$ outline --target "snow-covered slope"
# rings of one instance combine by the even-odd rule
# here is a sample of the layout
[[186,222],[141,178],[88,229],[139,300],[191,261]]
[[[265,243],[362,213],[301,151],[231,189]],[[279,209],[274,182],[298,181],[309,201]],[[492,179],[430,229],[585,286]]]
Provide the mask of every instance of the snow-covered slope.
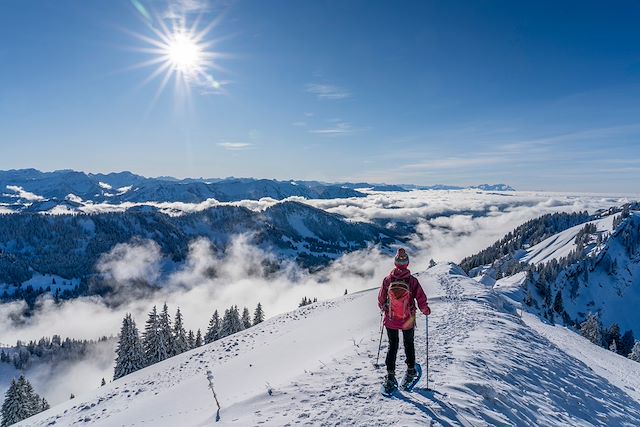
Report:
[[[541,313],[548,318],[559,317],[566,323],[583,321],[588,312],[597,314],[605,327],[616,323],[624,330],[640,331],[640,312],[637,308],[640,304],[640,213],[631,211],[625,221],[618,215],[611,215],[573,227],[552,236],[523,252],[519,260],[535,267],[529,275],[524,271],[497,280],[493,288],[516,301],[527,301],[533,312]],[[495,274],[495,269],[485,266],[485,276]],[[480,275],[477,279],[486,283],[489,279]]]
[[[521,261],[533,264],[545,263],[554,259],[558,260],[569,255],[577,246],[575,241],[578,234],[583,229],[585,224],[580,224],[548,238],[527,250],[526,255],[521,258]],[[588,223],[595,225],[598,233],[607,233],[611,234],[613,231],[613,225],[614,215],[609,215],[605,217]]]
[[[57,406],[19,424],[24,426],[67,425],[101,425],[214,426],[215,406],[205,375],[208,368],[214,372],[216,390],[222,406],[220,425],[358,425],[367,426],[406,425],[465,426],[510,425],[581,426],[600,425],[633,426],[640,417],[640,365],[621,357],[609,358],[612,369],[590,368],[600,351],[584,339],[575,336],[568,351],[563,350],[562,340],[551,339],[550,326],[520,318],[498,293],[468,277],[455,265],[439,265],[418,276],[431,299],[430,336],[430,383],[436,392],[426,391],[424,379],[413,393],[389,400],[380,397],[379,388],[384,372],[373,367],[377,352],[380,320],[376,304],[377,290],[364,291],[334,300],[317,303],[271,319],[255,327],[142,370]],[[420,360],[424,359],[425,349],[424,317],[419,317],[415,348]],[[404,371],[400,355],[399,370]]]

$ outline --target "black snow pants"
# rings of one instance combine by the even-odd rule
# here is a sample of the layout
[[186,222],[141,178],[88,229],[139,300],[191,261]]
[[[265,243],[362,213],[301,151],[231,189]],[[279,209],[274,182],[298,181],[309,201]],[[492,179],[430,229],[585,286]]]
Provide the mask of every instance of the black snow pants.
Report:
[[[395,372],[397,353],[399,346],[399,332],[398,330],[386,328],[389,342],[389,346],[385,362],[386,366],[388,372]],[[415,364],[414,330],[413,328],[408,330],[403,330],[403,341],[406,358],[406,363],[408,367],[413,367]]]

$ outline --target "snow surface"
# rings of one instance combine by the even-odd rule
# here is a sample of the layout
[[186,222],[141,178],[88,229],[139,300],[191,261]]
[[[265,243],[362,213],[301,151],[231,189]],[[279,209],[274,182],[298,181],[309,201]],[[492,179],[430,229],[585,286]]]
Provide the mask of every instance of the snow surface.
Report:
[[[377,288],[317,303],[270,319],[260,325],[144,369],[59,405],[20,424],[25,426],[64,425],[151,425],[155,426],[268,425],[350,425],[375,426],[398,425],[467,426],[503,425],[588,426],[636,426],[640,417],[640,377],[636,372],[640,365],[623,358],[604,355],[592,344],[568,331],[545,325],[528,316],[521,318],[518,311],[498,293],[468,277],[456,266],[443,263],[418,276],[428,294],[433,313],[430,317],[430,384],[436,391],[427,391],[424,377],[414,392],[389,400],[378,394],[385,369],[374,369],[378,345],[380,316],[376,305]],[[204,374],[210,369],[214,372],[216,392],[222,406],[221,421],[214,424],[216,408]],[[420,315],[416,332],[416,350],[420,362],[425,358],[425,318]],[[403,356],[399,354],[398,375],[404,374]]]
[[[537,264],[549,262],[553,259],[559,260],[564,257],[568,256],[570,252],[576,249],[575,239],[579,232],[584,228],[587,222],[570,228],[548,238],[528,249],[526,255],[522,257],[521,261],[533,264]],[[606,232],[611,233],[613,230],[613,222],[615,215],[610,215],[600,219],[588,222],[595,224],[597,228],[597,232]]]
[[[76,278],[70,279],[66,279],[57,275],[35,273],[32,278],[24,282],[19,286],[22,290],[26,290],[30,285],[34,290],[45,289],[50,286],[51,291],[51,295],[55,295],[56,290],[62,291],[67,290],[72,290],[80,285],[80,280]],[[6,290],[9,295],[13,294],[17,288],[15,285],[0,283],[0,294]]]

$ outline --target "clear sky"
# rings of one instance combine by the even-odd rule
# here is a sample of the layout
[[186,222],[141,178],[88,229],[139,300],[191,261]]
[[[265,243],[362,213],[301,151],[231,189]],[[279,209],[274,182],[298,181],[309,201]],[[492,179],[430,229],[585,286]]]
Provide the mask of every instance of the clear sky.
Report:
[[[521,189],[638,192],[640,177],[640,1],[430,1],[408,2],[376,1],[265,1],[35,0],[4,0],[0,5],[0,169],[31,167],[47,170],[67,168],[95,172],[128,170],[148,176],[207,177],[246,176],[286,179],[357,180],[414,184],[504,182]],[[174,47],[181,23],[191,29],[199,16],[198,30],[214,24],[205,35]],[[170,74],[162,91],[163,73],[153,74],[163,63],[135,66],[166,58],[182,72]],[[168,33],[169,47],[156,52],[150,50],[160,31]]]

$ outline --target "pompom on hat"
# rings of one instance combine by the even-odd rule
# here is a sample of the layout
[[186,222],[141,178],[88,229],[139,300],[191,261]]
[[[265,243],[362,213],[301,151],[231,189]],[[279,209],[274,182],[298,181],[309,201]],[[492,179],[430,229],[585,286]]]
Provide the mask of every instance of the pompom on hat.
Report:
[[399,268],[403,269],[408,267],[409,263],[409,257],[404,248],[399,248],[395,256],[394,262],[396,267]]

